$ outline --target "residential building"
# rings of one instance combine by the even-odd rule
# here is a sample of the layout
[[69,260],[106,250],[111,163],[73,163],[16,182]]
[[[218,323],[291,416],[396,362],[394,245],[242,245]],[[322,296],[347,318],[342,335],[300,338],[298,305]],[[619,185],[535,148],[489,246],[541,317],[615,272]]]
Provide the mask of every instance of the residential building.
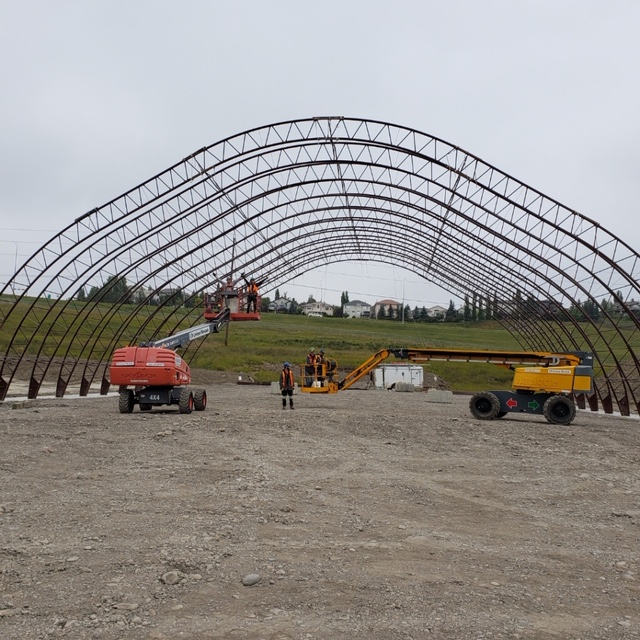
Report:
[[290,309],[293,302],[285,298],[278,298],[271,302],[268,307],[269,311],[280,313],[287,313]]
[[333,306],[323,302],[309,302],[301,305],[302,313],[306,315],[317,314],[325,315],[329,316],[333,316],[334,311]]
[[439,305],[435,305],[435,306],[427,308],[427,315],[432,318],[444,318],[448,309]]
[[358,318],[369,318],[371,315],[371,305],[365,302],[359,300],[356,300],[345,303],[343,306],[343,314],[345,317]]
[[389,309],[393,309],[395,315],[397,315],[398,311],[401,310],[401,303],[394,300],[388,299],[384,299],[376,302],[371,310],[372,317],[377,318],[381,308],[384,308],[385,315],[389,315]]

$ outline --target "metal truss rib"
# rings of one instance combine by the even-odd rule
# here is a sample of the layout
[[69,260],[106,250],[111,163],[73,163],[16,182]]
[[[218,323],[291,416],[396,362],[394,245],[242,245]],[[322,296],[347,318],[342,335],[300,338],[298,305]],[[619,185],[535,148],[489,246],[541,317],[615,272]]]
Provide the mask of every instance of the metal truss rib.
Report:
[[[199,322],[198,313],[189,307],[171,305],[171,297],[152,307],[147,303],[161,291],[182,290],[193,301],[233,271],[251,271],[267,279],[267,294],[307,270],[330,262],[373,261],[400,266],[460,297],[477,299],[527,350],[590,350],[595,353],[599,377],[595,393],[578,401],[592,409],[640,413],[640,365],[636,356],[640,327],[640,257],[629,245],[594,222],[456,146],[421,132],[384,122],[328,117],[283,122],[243,132],[202,149],[111,201],[83,215],[37,250],[4,287],[4,325],[12,327],[5,354],[0,355],[0,401],[5,399],[14,378],[29,378],[29,397],[37,397],[46,378],[55,382],[56,395],[63,396],[76,380],[83,396],[96,384],[103,394],[109,390],[107,366],[111,351],[122,343],[153,338]],[[115,292],[123,277],[132,291],[109,305],[77,301],[78,291],[111,286]],[[187,360],[198,351],[195,343],[186,351]]]

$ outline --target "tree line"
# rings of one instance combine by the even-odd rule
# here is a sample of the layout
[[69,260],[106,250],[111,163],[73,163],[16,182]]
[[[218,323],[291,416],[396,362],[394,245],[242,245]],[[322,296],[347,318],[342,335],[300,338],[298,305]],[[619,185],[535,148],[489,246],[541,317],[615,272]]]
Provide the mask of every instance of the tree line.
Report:
[[[622,293],[618,291],[614,300],[602,299],[599,304],[590,299],[573,303],[567,308],[552,300],[541,300],[529,295],[525,296],[517,290],[511,300],[501,300],[496,296],[484,296],[477,294],[465,295],[462,309],[456,309],[453,300],[449,300],[449,306],[443,315],[431,316],[425,306],[420,307],[381,305],[376,314],[377,319],[423,322],[457,321],[471,322],[512,318],[539,318],[553,320],[597,321],[606,317],[617,318],[631,313],[640,318],[640,303],[633,300],[622,303]],[[92,286],[88,293],[83,286],[77,293],[76,300],[83,302],[122,303],[195,307],[203,304],[202,294],[190,294],[179,288],[167,288],[155,291],[129,287],[125,276],[111,276],[100,286]],[[288,305],[284,312],[295,315],[303,314],[302,305],[292,298],[280,294],[280,290],[276,289],[274,300],[287,299]],[[344,317],[344,306],[350,302],[347,291],[341,293],[340,305],[333,306],[333,317]],[[261,310],[267,312],[271,303],[270,297],[262,296]],[[314,296],[310,295],[306,303],[316,303]]]

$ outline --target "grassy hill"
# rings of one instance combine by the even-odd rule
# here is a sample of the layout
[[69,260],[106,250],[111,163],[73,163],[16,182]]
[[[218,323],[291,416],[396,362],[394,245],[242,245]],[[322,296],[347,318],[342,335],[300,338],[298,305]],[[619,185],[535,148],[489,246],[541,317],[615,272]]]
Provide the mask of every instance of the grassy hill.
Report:
[[[488,349],[521,349],[515,339],[496,322],[456,323],[419,323],[382,320],[312,317],[265,313],[260,322],[233,322],[219,334],[205,338],[192,363],[192,367],[223,371],[243,372],[262,382],[276,380],[283,361],[302,364],[310,347],[325,349],[327,356],[335,359],[340,369],[353,369],[383,347],[438,347]],[[5,353],[22,317],[26,318],[29,330],[36,333],[29,346],[30,353],[37,353],[37,349],[54,336],[60,336],[61,346],[58,354],[68,349],[71,356],[80,355],[82,346],[96,331],[96,327],[103,327],[105,335],[116,335],[121,326],[127,326],[129,337],[136,326],[145,328],[140,335],[151,337],[153,332],[172,311],[169,307],[152,317],[149,326],[145,325],[153,308],[141,310],[132,318],[127,304],[115,315],[110,315],[112,305],[87,306],[75,301],[55,320],[56,314],[48,313],[65,302],[46,299],[23,299],[11,314],[12,298],[3,295],[0,299],[0,354]],[[512,377],[511,373],[494,365],[434,362],[425,366],[426,371],[434,373],[447,381],[453,390],[464,391],[508,387]],[[65,333],[66,327],[72,325],[79,315],[82,319],[80,333]],[[596,328],[586,324],[577,328],[571,325],[568,330],[595,334]],[[638,337],[630,325],[627,338],[636,349]],[[190,323],[200,322],[200,310],[194,308],[188,319]],[[625,357],[626,342],[618,340],[619,357]]]
[[[260,322],[231,322],[225,346],[225,332],[207,338],[192,363],[193,367],[217,370],[241,371],[260,381],[275,380],[283,360],[302,365],[310,348],[324,349],[327,356],[336,359],[340,368],[353,368],[360,364],[381,348],[392,346],[476,348],[485,349],[520,349],[511,335],[494,323],[475,324],[471,325],[443,323],[428,324],[379,320],[336,318],[322,318],[276,314],[263,314]],[[458,363],[430,363],[425,368],[446,380],[454,390],[470,391],[492,387],[508,387],[512,374],[494,365]]]

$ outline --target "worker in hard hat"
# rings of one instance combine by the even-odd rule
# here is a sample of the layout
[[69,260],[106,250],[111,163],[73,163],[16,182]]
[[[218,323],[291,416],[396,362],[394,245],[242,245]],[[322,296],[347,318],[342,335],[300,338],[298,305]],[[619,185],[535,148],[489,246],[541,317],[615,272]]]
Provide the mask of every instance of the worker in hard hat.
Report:
[[281,391],[282,399],[282,410],[286,409],[287,399],[287,395],[289,398],[289,405],[291,410],[294,410],[293,399],[293,393],[295,385],[294,382],[294,376],[289,362],[284,362],[282,370],[280,374],[279,387]]
[[324,369],[324,365],[326,364],[325,353],[324,349],[321,349],[319,353],[316,356],[316,369],[317,379],[322,387],[323,386],[325,378],[323,373]]
[[257,303],[259,288],[266,280],[266,278],[259,281],[256,281],[253,277],[248,280],[243,272],[241,276],[244,280],[246,284],[247,300],[247,305],[246,312],[251,314],[251,309],[253,306],[253,311],[257,313]]
[[311,348],[308,353],[306,357],[305,368],[305,387],[311,387],[315,379],[316,373],[317,356],[315,352],[315,348]]

